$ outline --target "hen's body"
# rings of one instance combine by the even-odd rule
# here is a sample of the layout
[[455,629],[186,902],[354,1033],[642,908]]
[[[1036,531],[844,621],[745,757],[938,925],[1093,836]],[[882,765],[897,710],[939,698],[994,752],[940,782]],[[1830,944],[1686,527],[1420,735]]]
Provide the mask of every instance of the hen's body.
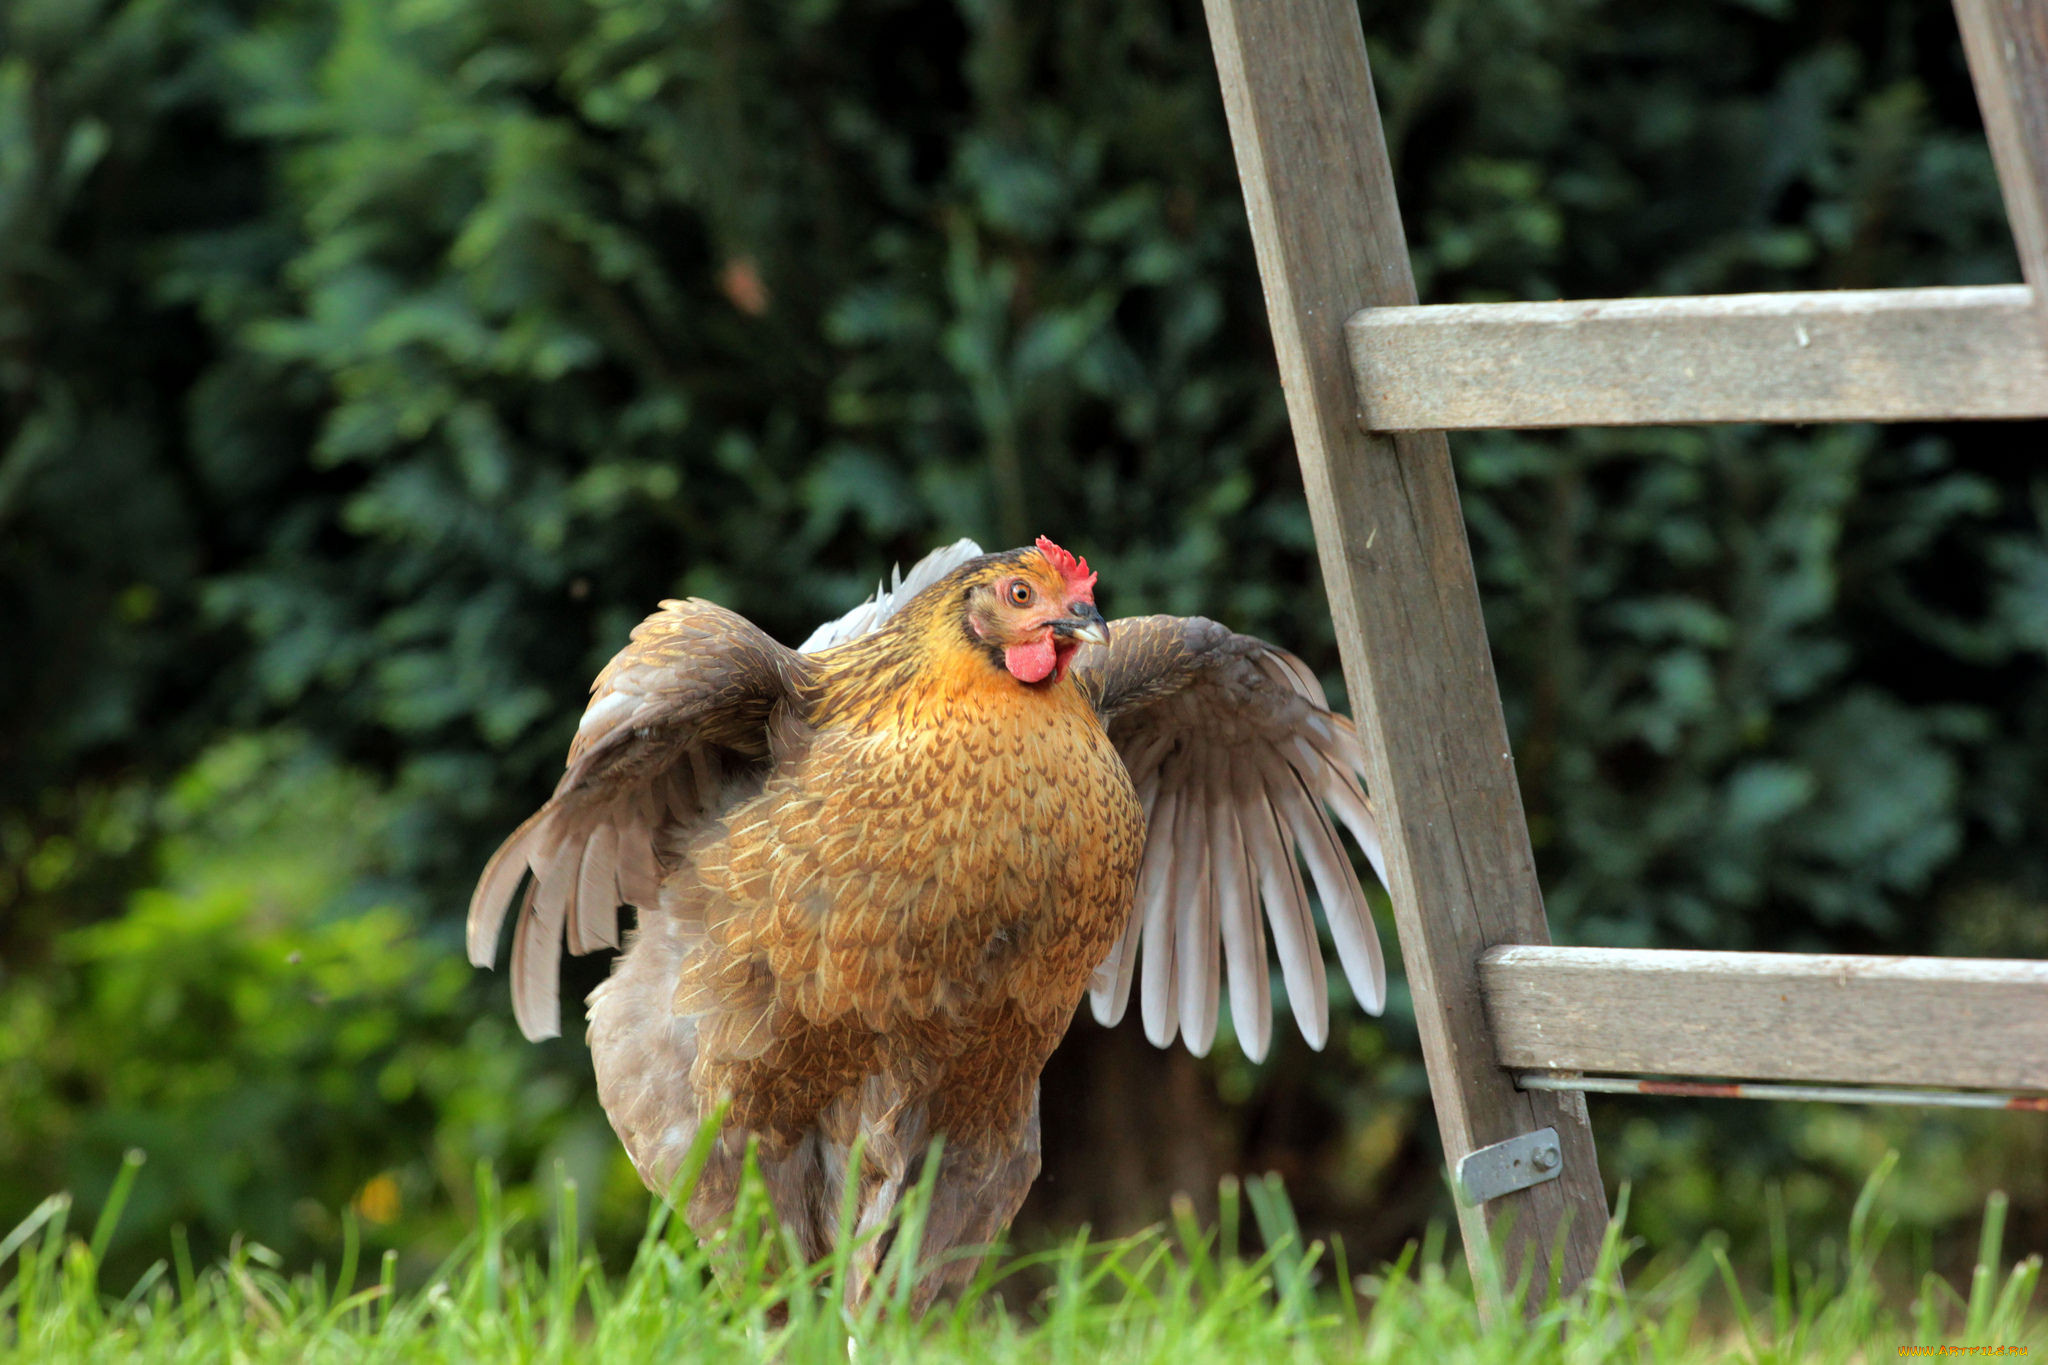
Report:
[[691,838],[614,978],[592,995],[590,1038],[603,1103],[642,1176],[657,1189],[670,1184],[711,1101],[728,1098],[727,1132],[690,1205],[692,1222],[716,1223],[730,1207],[746,1134],[755,1134],[775,1205],[810,1256],[829,1249],[837,1229],[839,1194],[855,1137],[863,1136],[861,1224],[872,1227],[887,1215],[933,1137],[944,1136],[944,1168],[927,1236],[946,1246],[984,1243],[1009,1222],[1038,1170],[1037,1076],[1127,919],[1144,833],[1128,774],[1088,703],[1071,684],[1025,689],[972,657],[904,688],[889,663],[912,652],[924,621],[908,612],[881,633],[820,656],[813,719],[784,721],[784,754],[765,784]]
[[1267,924],[1302,1032],[1319,1048],[1328,1032],[1323,966],[1301,867],[1306,864],[1356,993],[1370,1010],[1384,999],[1384,973],[1368,907],[1328,816],[1334,810],[1375,860],[1379,847],[1355,735],[1292,656],[1199,618],[1145,617],[1104,629],[1086,565],[1043,539],[1036,548],[985,557],[968,541],[932,555],[903,583],[790,651],[735,614],[702,601],[665,602],[599,677],[556,793],[492,857],[470,906],[470,957],[490,966],[504,912],[519,897],[512,960],[514,1012],[531,1038],[556,1032],[559,951],[617,947],[617,907],[639,906],[639,925],[609,980],[590,996],[590,1039],[602,1103],[645,1182],[671,1191],[704,1123],[723,1110],[686,1212],[707,1236],[730,1215],[751,1144],[782,1223],[809,1257],[834,1248],[852,1195],[855,1293],[865,1294],[884,1252],[882,1230],[937,1139],[944,1143],[920,1246],[919,1304],[972,1271],[972,1253],[1006,1228],[1039,1170],[1037,1078],[1085,993],[1105,1024],[1120,1018],[1138,980],[1148,1036],[1206,1051],[1216,1032],[1225,964],[1236,1034],[1255,1059],[1270,1041]]

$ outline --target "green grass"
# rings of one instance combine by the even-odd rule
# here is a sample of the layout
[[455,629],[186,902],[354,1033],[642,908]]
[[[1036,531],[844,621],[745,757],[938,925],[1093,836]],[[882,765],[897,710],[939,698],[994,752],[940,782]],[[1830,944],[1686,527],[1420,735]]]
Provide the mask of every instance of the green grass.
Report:
[[[285,1274],[269,1251],[243,1244],[218,1265],[197,1269],[179,1246],[125,1291],[100,1283],[100,1261],[141,1161],[132,1156],[89,1235],[70,1229],[68,1198],[53,1196],[0,1242],[0,1362],[131,1361],[820,1361],[1159,1361],[1182,1365],[1215,1360],[1551,1362],[1622,1361],[1879,1361],[1912,1346],[2026,1347],[2034,1360],[2048,1354],[2048,1323],[2033,1307],[2041,1259],[2000,1267],[2004,1199],[1995,1195],[1986,1210],[1978,1264],[1963,1293],[1930,1274],[1902,1293],[1878,1269],[1888,1225],[1879,1208],[1884,1166],[1860,1199],[1844,1243],[1818,1264],[1797,1262],[1779,1239],[1767,1293],[1744,1294],[1722,1246],[1622,1271],[1631,1251],[1618,1219],[1608,1232],[1599,1272],[1577,1295],[1547,1301],[1532,1327],[1511,1311],[1486,1324],[1440,1233],[1375,1273],[1354,1276],[1339,1247],[1303,1243],[1276,1179],[1224,1186],[1218,1226],[1203,1228],[1184,1207],[1168,1225],[1113,1242],[1077,1238],[1047,1251],[987,1264],[967,1295],[917,1321],[906,1310],[922,1199],[911,1199],[875,1296],[857,1312],[844,1307],[845,1258],[792,1268],[757,1189],[721,1246],[701,1245],[657,1203],[631,1269],[609,1278],[575,1235],[575,1187],[564,1184],[557,1221],[543,1238],[506,1220],[489,1174],[479,1176],[480,1214],[476,1234],[419,1289],[398,1287],[393,1252],[376,1267],[358,1266],[353,1237],[337,1273]],[[1267,1250],[1255,1256],[1236,1255],[1241,1223]],[[720,1258],[752,1269],[723,1283],[710,1268]]]

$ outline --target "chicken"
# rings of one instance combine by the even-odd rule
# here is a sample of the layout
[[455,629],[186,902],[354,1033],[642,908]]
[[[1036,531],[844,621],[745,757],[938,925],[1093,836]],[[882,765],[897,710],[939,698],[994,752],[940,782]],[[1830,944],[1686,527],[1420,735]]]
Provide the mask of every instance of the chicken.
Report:
[[1104,623],[1086,563],[1041,537],[1035,547],[986,556],[969,540],[935,552],[894,585],[791,651],[733,612],[699,600],[664,602],[598,677],[554,796],[503,843],[482,874],[469,910],[470,959],[492,966],[505,913],[519,895],[511,958],[513,1009],[529,1038],[557,1034],[559,953],[618,947],[618,908],[639,907],[638,928],[588,1004],[588,1035],[602,1104],[641,1177],[658,1194],[672,1189],[704,1119],[722,1116],[685,1214],[705,1234],[730,1217],[750,1142],[779,1219],[807,1257],[835,1247],[851,1168],[855,1293],[874,1283],[897,1204],[943,1138],[922,1240],[918,1304],[973,1273],[973,1253],[1007,1228],[1039,1170],[1038,1076],[1085,994],[1105,1025],[1122,1017],[1136,982],[1147,1036],[1205,1053],[1215,1038],[1225,965],[1234,1031],[1249,1055],[1262,1058],[1272,1036],[1264,910],[1300,1029],[1320,1049],[1329,1028],[1323,959],[1298,861],[1306,865],[1355,996],[1374,1014],[1384,1002],[1385,972],[1371,914],[1329,814],[1348,827],[1385,881],[1356,733],[1293,656],[1204,619],[1157,616]]

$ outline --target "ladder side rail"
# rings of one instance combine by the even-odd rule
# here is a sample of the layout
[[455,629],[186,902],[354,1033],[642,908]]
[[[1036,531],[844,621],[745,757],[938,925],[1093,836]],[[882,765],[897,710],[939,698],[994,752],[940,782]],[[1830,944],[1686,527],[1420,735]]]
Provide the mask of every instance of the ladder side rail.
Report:
[[1965,53],[2025,280],[2031,288],[2041,337],[2048,341],[2048,4],[2042,0],[1955,0],[1954,6]]
[[1415,293],[1355,0],[1204,0],[1298,453],[1352,704],[1365,746],[1369,784],[1382,813],[1395,917],[1446,1156],[1455,1168],[1474,1150],[1555,1128],[1557,1178],[1460,1209],[1461,1231],[1490,1312],[1497,1307],[1486,1271],[1490,1247],[1510,1285],[1526,1266],[1533,1271],[1529,1311],[1540,1310],[1546,1277],[1570,1289],[1593,1272],[1609,1212],[1582,1096],[1521,1092],[1500,1065],[1479,992],[1478,955],[1490,944],[1549,939],[1446,441],[1440,432],[1388,438],[1361,428],[1342,326],[1359,306],[1413,304]]

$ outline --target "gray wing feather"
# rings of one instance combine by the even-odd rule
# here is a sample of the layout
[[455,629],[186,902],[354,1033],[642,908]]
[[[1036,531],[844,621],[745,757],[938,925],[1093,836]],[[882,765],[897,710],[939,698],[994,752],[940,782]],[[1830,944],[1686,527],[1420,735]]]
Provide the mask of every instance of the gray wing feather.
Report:
[[1262,804],[1250,813],[1253,857],[1290,1004],[1299,1029],[1312,1048],[1320,1051],[1328,1039],[1328,1009],[1325,970],[1290,832],[1271,805]]
[[1226,765],[1220,774],[1225,787],[1224,798],[1210,802],[1212,874],[1216,879],[1219,925],[1228,972],[1231,1012],[1241,1046],[1248,1057],[1257,1062],[1266,1056],[1271,1039],[1271,1006],[1265,935],[1249,861],[1235,803],[1228,798],[1229,772]]
[[1206,1056],[1216,1035],[1220,984],[1220,930],[1212,867],[1212,849],[1209,834],[1209,811],[1216,796],[1212,777],[1216,756],[1203,751],[1191,756],[1193,798],[1179,811],[1174,846],[1185,854],[1176,860],[1187,879],[1175,902],[1180,906],[1176,951],[1181,1033],[1195,1056]]
[[[1133,910],[1122,934],[1113,946],[1110,955],[1097,970],[1089,994],[1091,1010],[1099,1024],[1112,1028],[1120,1022],[1127,1009],[1137,958],[1136,945],[1143,922],[1147,891],[1145,865],[1141,863]],[[1153,770],[1136,781],[1136,795],[1148,825],[1153,819],[1159,785],[1157,771]]]
[[[1143,952],[1141,1015],[1147,1037],[1158,1047],[1170,1046],[1178,1027],[1173,956],[1176,940],[1172,918],[1178,909],[1175,903],[1175,862],[1170,838],[1155,845],[1148,839],[1134,910],[1143,919],[1140,942]],[[1152,828],[1173,829],[1180,803],[1179,792],[1164,786],[1152,816]]]

